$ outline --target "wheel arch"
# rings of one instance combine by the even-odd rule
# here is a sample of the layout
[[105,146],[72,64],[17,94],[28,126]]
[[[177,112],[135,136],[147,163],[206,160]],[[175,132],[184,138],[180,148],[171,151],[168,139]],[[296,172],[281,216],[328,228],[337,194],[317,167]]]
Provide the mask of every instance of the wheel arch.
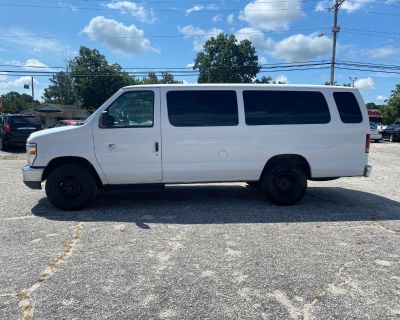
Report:
[[77,164],[82,166],[88,169],[88,171],[92,174],[96,181],[98,187],[102,187],[102,182],[98,173],[93,165],[86,159],[81,157],[71,156],[65,156],[61,157],[58,157],[51,160],[46,167],[43,173],[42,177],[42,181],[46,180],[51,171],[60,166],[60,165],[69,164]]
[[312,177],[311,174],[311,168],[308,161],[307,160],[304,156],[296,154],[280,154],[272,157],[267,161],[264,167],[260,176],[260,178],[272,167],[276,164],[286,163],[299,166],[304,172],[308,180]]

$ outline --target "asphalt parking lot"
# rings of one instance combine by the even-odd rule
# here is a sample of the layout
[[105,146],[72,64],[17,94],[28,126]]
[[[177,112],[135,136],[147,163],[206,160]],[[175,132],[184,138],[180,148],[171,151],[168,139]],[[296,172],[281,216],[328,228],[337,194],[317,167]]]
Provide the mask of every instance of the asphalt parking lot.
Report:
[[0,319],[11,319],[400,319],[400,143],[381,143],[371,145],[370,162],[374,168],[370,178],[345,178],[328,182],[310,182],[306,198],[294,207],[278,207],[271,204],[245,183],[180,186],[169,187],[162,193],[123,195],[100,195],[91,207],[80,212],[62,212],[55,209],[48,202],[43,191],[29,190],[21,181],[20,167],[24,165],[24,155],[18,152],[0,153]]

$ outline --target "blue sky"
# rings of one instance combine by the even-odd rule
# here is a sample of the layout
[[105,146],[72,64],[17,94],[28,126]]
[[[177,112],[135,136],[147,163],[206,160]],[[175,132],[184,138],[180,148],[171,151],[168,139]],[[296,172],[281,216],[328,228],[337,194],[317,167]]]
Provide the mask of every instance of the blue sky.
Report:
[[[331,54],[331,29],[334,16],[326,9],[332,6],[332,0],[301,0],[211,1],[171,1],[161,0],[155,1],[79,0],[52,1],[48,0],[0,0],[0,65],[15,65],[20,67],[1,66],[0,70],[47,70],[38,67],[63,67],[67,60],[75,56],[81,45],[97,49],[104,54],[110,63],[118,62],[122,67],[139,68],[185,68],[190,67],[198,51],[207,38],[220,32],[233,33],[240,39],[250,39],[257,50],[261,64],[289,63],[303,61],[329,61]],[[400,0],[348,0],[343,3],[339,15],[338,24],[341,28],[338,38],[337,61],[351,61],[400,66]],[[340,83],[348,83],[356,78],[355,85],[360,88],[366,102],[382,103],[400,81],[400,74],[337,69],[335,79]],[[292,84],[322,84],[329,79],[329,69],[270,72],[262,74]],[[31,93],[22,87],[30,79],[23,75],[12,76],[3,72],[0,76],[0,94],[12,91]],[[40,97],[49,83],[48,77],[35,76],[35,98]],[[197,76],[185,77],[175,77],[190,83],[196,82]]]

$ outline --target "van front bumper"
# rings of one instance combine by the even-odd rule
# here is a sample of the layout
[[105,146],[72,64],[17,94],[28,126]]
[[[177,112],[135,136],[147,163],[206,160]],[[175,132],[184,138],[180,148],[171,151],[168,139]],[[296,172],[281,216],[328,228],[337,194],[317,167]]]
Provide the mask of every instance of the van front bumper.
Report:
[[372,166],[368,165],[366,165],[364,169],[364,170],[363,176],[365,177],[369,177],[371,174],[372,170]]
[[34,168],[28,165],[27,165],[22,168],[23,181],[26,186],[32,189],[41,189],[41,183],[44,170],[44,168]]

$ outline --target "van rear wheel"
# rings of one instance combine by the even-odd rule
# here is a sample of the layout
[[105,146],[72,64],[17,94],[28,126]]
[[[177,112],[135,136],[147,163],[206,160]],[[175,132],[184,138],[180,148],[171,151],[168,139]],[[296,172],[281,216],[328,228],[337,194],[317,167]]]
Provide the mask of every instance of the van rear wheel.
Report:
[[277,205],[293,205],[300,201],[303,197],[307,188],[307,177],[303,170],[299,167],[293,164],[287,163],[277,164],[273,166],[265,173],[261,179],[261,185],[262,189],[270,200]]
[[51,171],[47,179],[45,189],[47,197],[52,204],[59,209],[64,210],[78,210],[84,207],[95,196],[97,189],[96,181],[90,172],[83,166],[75,164],[66,164],[58,167]]

